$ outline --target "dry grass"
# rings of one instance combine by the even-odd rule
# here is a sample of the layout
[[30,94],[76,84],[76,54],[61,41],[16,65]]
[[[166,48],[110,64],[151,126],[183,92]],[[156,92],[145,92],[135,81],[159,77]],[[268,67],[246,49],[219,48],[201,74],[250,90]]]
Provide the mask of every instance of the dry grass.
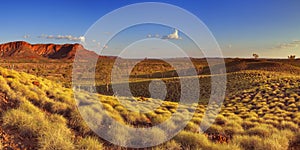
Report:
[[164,143],[160,145],[153,148],[153,150],[160,150],[164,149],[173,150],[181,150],[182,149],[181,145],[174,140],[170,140],[170,141]]
[[[207,105],[204,101],[198,106],[193,118],[188,124],[174,139],[170,141],[153,148],[174,149],[180,149],[180,147],[187,149],[281,149],[299,146],[300,141],[299,130],[300,116],[299,111],[300,99],[298,87],[300,86],[300,77],[283,74],[276,76],[272,73],[259,71],[243,71],[228,74],[228,85],[226,98],[221,110],[214,123],[204,134],[197,133],[200,125]],[[190,113],[189,108],[184,107],[177,111],[178,104],[175,102],[167,102],[158,108],[150,112],[144,114],[139,112],[131,112],[119,102],[117,98],[125,100],[129,98],[97,95],[97,98],[89,96],[87,92],[79,92],[78,99],[87,107],[81,107],[82,114],[79,114],[75,104],[74,96],[71,89],[64,88],[62,84],[55,83],[40,77],[5,69],[0,69],[0,91],[6,94],[9,100],[15,100],[19,103],[18,107],[2,113],[3,128],[13,128],[17,129],[21,136],[25,136],[37,140],[37,146],[41,149],[96,149],[101,148],[108,149],[110,148],[106,142],[102,143],[94,134],[82,118],[82,115],[92,115],[95,122],[103,123],[102,116],[93,101],[101,101],[105,109],[110,116],[121,123],[133,126],[141,127],[150,126],[163,122],[167,119],[176,111],[183,112],[168,126],[172,128],[185,119],[185,115]],[[136,143],[142,142],[148,144],[156,141],[159,137],[165,139],[167,135],[162,131],[158,129],[144,137],[149,137],[141,142],[141,138],[131,139],[124,139],[116,133],[114,139],[121,144],[125,144],[131,140]],[[213,140],[206,134],[210,134],[215,136],[226,135],[227,141]],[[110,131],[108,132],[127,134],[120,129],[121,131]],[[150,102],[155,100],[145,98],[145,103],[147,100]],[[204,77],[200,80],[209,80],[209,78]],[[39,82],[38,86],[33,84],[33,82]],[[134,104],[132,108],[138,109]],[[208,81],[204,81],[205,87]]]
[[179,143],[184,147],[187,149],[208,149],[212,144],[207,138],[204,134],[197,134],[190,132],[185,131],[181,131],[179,134],[174,137],[174,140]]
[[103,149],[103,145],[100,143],[99,142],[97,138],[91,137],[87,137],[82,139],[81,139],[79,143],[77,144],[76,149],[85,150],[99,150]]

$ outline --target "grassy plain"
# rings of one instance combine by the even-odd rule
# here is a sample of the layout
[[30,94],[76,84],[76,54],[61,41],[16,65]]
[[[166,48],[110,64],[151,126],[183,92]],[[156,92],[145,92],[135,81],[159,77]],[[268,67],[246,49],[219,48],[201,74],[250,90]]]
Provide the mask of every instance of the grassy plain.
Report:
[[[194,60],[198,75],[182,78],[198,78],[201,83],[199,104],[193,117],[186,127],[170,141],[149,149],[272,149],[276,150],[293,149],[299,149],[300,145],[300,75],[299,60],[262,60],[240,59],[226,59],[227,83],[226,96],[219,114],[211,127],[202,134],[199,134],[199,126],[203,121],[204,114],[207,109],[207,102],[211,90],[209,70],[206,62],[201,60]],[[76,106],[73,91],[70,87],[72,64],[58,62],[46,63],[12,63],[2,62],[0,70],[0,147],[18,149],[126,149],[114,145],[98,137],[88,126],[81,117]],[[98,74],[96,74],[98,94],[94,97],[89,95],[88,91],[81,90],[77,96],[85,107],[84,112],[97,114],[101,124],[107,125],[106,121],[101,119],[101,114],[94,107],[97,102],[101,101],[108,114],[117,121],[128,126],[143,127],[149,127],[165,121],[176,111],[191,113],[189,107],[182,106],[179,110],[177,101],[180,97],[179,78],[173,73],[174,69],[160,61],[147,60],[137,65],[131,73],[131,91],[136,98],[132,99],[123,95],[114,95],[110,88],[106,90],[105,84],[110,77],[109,73],[112,67],[113,61],[99,61],[96,67]],[[168,91],[167,97],[158,108],[151,110],[147,107],[142,109],[149,109],[148,113],[134,112],[122,105],[119,100],[132,101],[143,101],[151,106],[157,104],[160,100],[152,99],[147,91],[151,79],[161,79],[166,83]],[[123,143],[131,141],[127,139],[118,139]],[[182,64],[182,71],[189,70]],[[184,118],[186,116],[178,116],[179,120]],[[120,68],[126,69],[126,63]],[[217,63],[210,67],[218,67]],[[177,124],[175,120],[170,126]],[[132,110],[137,106],[131,106]],[[116,133],[115,138],[119,138]]]

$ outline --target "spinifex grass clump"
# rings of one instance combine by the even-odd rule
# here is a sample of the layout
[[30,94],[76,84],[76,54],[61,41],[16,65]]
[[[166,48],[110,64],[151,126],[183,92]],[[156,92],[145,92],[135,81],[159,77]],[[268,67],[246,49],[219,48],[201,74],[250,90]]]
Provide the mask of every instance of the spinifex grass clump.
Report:
[[91,137],[86,137],[81,140],[79,142],[76,147],[76,149],[85,150],[100,150],[104,148],[102,144],[100,143],[99,142],[97,138]]

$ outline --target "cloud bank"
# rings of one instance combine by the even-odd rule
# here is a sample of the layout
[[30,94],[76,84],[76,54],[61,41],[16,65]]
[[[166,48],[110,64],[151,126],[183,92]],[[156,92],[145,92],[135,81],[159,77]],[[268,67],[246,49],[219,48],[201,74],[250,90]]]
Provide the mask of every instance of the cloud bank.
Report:
[[153,35],[149,34],[145,37],[149,38],[155,38],[168,39],[172,39],[177,40],[182,39],[178,34],[178,30],[176,29],[174,29],[174,32],[168,35],[162,36],[161,36],[158,34]]
[[293,49],[298,48],[298,47],[300,44],[300,40],[295,40],[289,43],[282,43],[273,48],[274,49]]
[[50,35],[46,35],[42,34],[41,36],[38,36],[38,38],[50,39],[63,40],[61,39],[65,40],[74,41],[83,42],[83,43],[85,42],[85,38],[84,36],[74,37],[76,36],[66,35],[55,35],[57,36]]

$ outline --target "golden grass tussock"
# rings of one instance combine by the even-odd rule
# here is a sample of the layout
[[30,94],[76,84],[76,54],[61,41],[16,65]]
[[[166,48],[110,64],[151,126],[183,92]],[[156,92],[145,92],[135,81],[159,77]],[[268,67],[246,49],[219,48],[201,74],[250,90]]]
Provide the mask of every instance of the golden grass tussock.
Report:
[[100,150],[104,148],[102,143],[100,143],[98,139],[93,137],[87,136],[89,137],[86,137],[80,140],[76,146],[76,149],[85,150]]
[[188,149],[208,149],[212,144],[207,138],[204,134],[199,134],[186,131],[181,131],[181,132],[177,134],[174,138],[175,141],[179,143],[184,147]]
[[171,141],[168,141],[160,145],[153,147],[153,150],[160,150],[164,149],[173,150],[181,150],[182,148],[180,144],[174,140],[169,140]]

